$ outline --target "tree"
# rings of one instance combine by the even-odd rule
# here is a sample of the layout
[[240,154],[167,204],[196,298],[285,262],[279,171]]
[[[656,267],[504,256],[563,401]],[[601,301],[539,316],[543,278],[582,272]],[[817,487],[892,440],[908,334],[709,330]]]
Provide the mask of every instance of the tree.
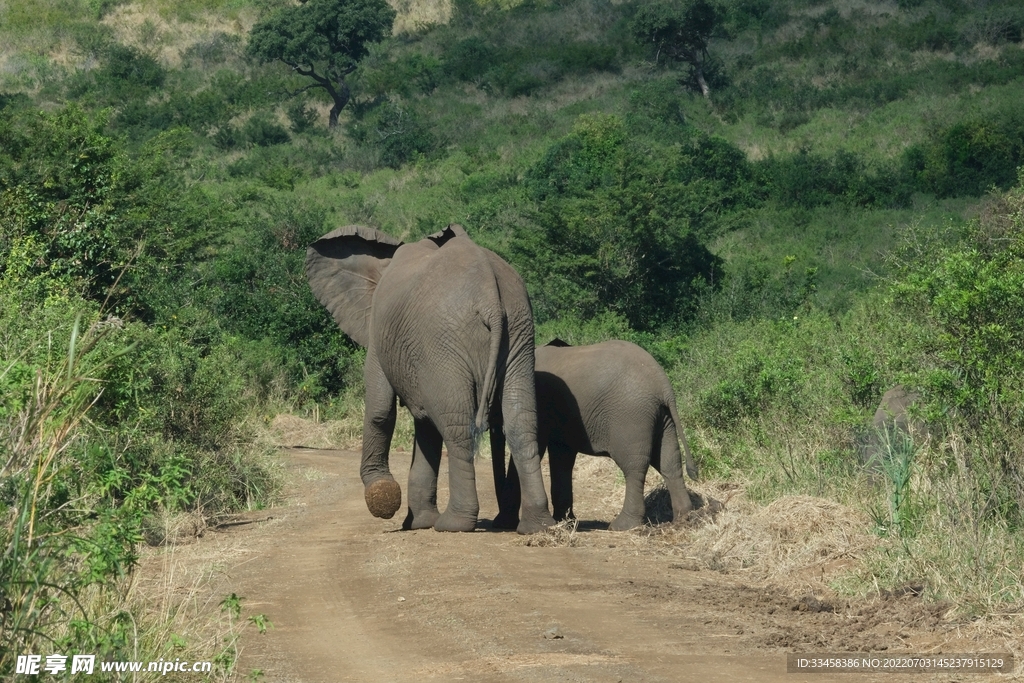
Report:
[[634,34],[641,42],[654,44],[656,51],[656,61],[660,61],[663,54],[669,60],[689,63],[697,83],[704,97],[709,97],[710,91],[705,78],[705,68],[709,59],[708,46],[722,21],[722,12],[715,4],[706,0],[670,1],[644,3],[635,15],[631,27]]
[[352,97],[345,78],[357,68],[358,61],[367,55],[369,44],[381,40],[390,34],[396,13],[384,0],[300,0],[302,4],[281,9],[257,24],[251,30],[246,51],[249,57],[261,63],[281,61],[299,74],[313,79],[314,83],[302,89],[323,88],[331,97],[334,103],[330,112],[329,127],[336,128],[339,114]]
[[721,277],[721,260],[709,251],[702,238],[709,228],[704,223],[724,200],[713,171],[702,167],[704,144],[647,147],[627,137],[624,123],[616,116],[582,115],[570,134],[552,144],[544,158],[527,172],[526,190],[538,204],[531,218],[511,233],[510,258],[529,285],[535,314],[539,321],[570,317],[585,320],[610,311],[626,319],[633,329],[648,331],[692,318],[701,292],[712,289]]

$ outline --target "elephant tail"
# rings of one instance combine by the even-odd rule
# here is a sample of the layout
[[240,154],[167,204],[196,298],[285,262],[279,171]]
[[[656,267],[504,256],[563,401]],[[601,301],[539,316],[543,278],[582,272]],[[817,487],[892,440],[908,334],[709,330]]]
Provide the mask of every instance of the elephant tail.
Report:
[[682,446],[685,462],[686,472],[691,479],[697,480],[699,475],[698,468],[694,460],[685,435],[682,424],[679,418],[674,393],[671,388],[671,384],[669,384],[666,400],[675,429],[675,434]]
[[488,360],[483,379],[481,392],[473,429],[474,440],[489,428],[488,419],[492,407],[494,403],[496,390],[498,383],[498,365],[504,326],[504,317],[500,307],[495,307],[494,312],[484,320],[490,332],[490,340]]

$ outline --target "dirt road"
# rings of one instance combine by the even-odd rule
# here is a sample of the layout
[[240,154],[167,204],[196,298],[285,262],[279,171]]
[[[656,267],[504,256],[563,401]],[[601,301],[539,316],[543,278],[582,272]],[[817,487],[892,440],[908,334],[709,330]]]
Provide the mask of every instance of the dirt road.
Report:
[[[231,590],[246,597],[247,612],[264,614],[274,625],[264,636],[247,628],[237,671],[241,677],[258,668],[266,681],[316,683],[343,681],[404,683],[430,681],[526,682],[557,681],[615,682],[740,681],[791,681],[801,675],[786,673],[786,652],[935,648],[945,637],[927,609],[893,604],[858,611],[846,604],[840,609],[712,571],[692,571],[669,556],[644,551],[633,534],[609,532],[584,523],[575,547],[528,547],[517,534],[483,529],[464,534],[398,531],[402,516],[380,521],[367,513],[358,476],[358,455],[349,451],[285,450],[292,482],[285,505],[270,512],[274,519],[205,535],[200,544],[230,544],[237,549],[222,579]],[[488,461],[477,466],[482,519],[490,519],[496,511]],[[814,681],[888,680],[892,675],[813,675]],[[391,465],[401,482],[409,461],[399,455]],[[963,676],[916,675],[913,680],[964,680]],[[970,680],[986,680],[991,676],[970,675]]]

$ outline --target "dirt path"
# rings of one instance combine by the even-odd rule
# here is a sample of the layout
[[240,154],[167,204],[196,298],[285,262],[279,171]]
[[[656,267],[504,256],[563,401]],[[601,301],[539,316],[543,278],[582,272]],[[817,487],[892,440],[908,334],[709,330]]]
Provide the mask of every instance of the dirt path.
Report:
[[[480,529],[468,535],[397,531],[402,519],[376,520],[366,511],[358,475],[358,455],[349,451],[286,450],[292,482],[287,504],[271,512],[273,520],[206,535],[199,545],[228,544],[244,550],[229,560],[222,579],[226,588],[246,597],[247,612],[264,614],[274,625],[264,636],[247,629],[237,672],[242,676],[260,668],[266,681],[321,683],[340,681],[377,682],[467,681],[492,682],[585,681],[589,682],[764,681],[794,680],[786,671],[787,651],[843,651],[886,639],[894,645],[936,644],[935,629],[924,623],[899,623],[906,613],[894,609],[891,619],[809,609],[792,596],[749,585],[714,571],[688,571],[670,557],[639,550],[628,534],[594,529],[578,533],[586,541],[575,547],[527,547],[517,534]],[[483,520],[496,512],[487,461],[477,466]],[[891,675],[818,675],[814,681],[887,680]],[[913,680],[961,680],[965,677],[917,674]],[[391,460],[395,473],[407,471],[408,457]],[[987,680],[990,676],[970,675],[969,680]]]

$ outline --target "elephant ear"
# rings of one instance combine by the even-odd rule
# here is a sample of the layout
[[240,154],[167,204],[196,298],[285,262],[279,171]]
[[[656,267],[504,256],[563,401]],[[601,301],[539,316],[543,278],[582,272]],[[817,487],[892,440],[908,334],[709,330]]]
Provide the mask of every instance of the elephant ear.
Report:
[[459,236],[469,236],[461,224],[452,223],[442,230],[432,234],[426,238],[434,242],[439,248],[445,244],[449,240]]
[[554,347],[570,347],[572,345],[559,338],[555,338],[546,344],[545,346]]
[[354,341],[364,347],[368,346],[373,294],[381,276],[402,242],[386,234],[365,226],[352,225],[339,228],[321,237],[308,247],[305,265],[307,279],[315,296],[328,310],[341,329]]

